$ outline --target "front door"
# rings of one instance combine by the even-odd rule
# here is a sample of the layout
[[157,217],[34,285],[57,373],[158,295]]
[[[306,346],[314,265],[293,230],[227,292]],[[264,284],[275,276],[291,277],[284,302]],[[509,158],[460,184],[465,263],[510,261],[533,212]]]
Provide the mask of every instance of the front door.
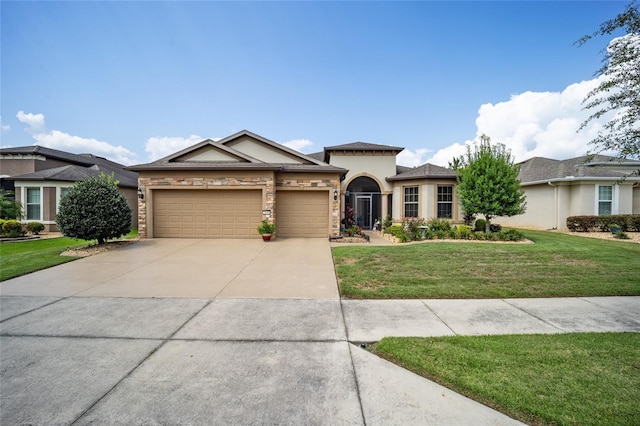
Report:
[[372,195],[356,195],[355,217],[357,225],[364,229],[372,229]]

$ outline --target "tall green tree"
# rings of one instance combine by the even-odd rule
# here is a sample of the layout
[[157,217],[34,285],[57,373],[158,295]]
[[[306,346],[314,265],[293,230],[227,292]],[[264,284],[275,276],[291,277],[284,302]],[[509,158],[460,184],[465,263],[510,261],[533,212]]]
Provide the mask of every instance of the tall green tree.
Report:
[[597,87],[588,93],[583,101],[584,109],[591,111],[591,115],[581,124],[579,130],[583,129],[591,122],[611,112],[612,116],[591,142],[596,152],[609,151],[617,152],[620,158],[640,157],[640,4],[634,0],[617,16],[602,23],[598,30],[579,39],[576,43],[581,46],[594,37],[610,35],[621,28],[626,34],[610,41],[604,55],[602,67],[594,74],[602,79]]
[[483,134],[473,150],[467,145],[467,154],[453,160],[453,164],[457,165],[456,169],[458,198],[463,209],[466,214],[482,214],[486,220],[486,233],[490,233],[490,225],[491,219],[497,216],[512,216],[524,213],[526,208],[526,196],[520,187],[519,172],[519,166],[514,163],[509,150],[502,144],[492,145],[489,137]]
[[63,235],[71,238],[87,240],[97,240],[100,245],[110,238],[117,238],[128,233],[131,226],[131,210],[127,203],[125,198],[118,190],[118,181],[113,179],[113,175],[102,175],[89,178],[74,185],[60,203],[59,210],[56,216],[56,224]]

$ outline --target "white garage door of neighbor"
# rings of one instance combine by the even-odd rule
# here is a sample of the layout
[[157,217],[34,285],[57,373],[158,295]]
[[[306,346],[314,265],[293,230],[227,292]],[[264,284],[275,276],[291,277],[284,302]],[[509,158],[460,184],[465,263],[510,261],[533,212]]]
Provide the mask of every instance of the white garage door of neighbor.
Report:
[[278,191],[276,194],[276,232],[278,237],[320,237],[327,238],[329,234],[329,193],[326,191]]
[[262,194],[261,190],[155,190],[153,194],[153,201],[154,237],[197,238],[249,238],[258,236],[256,228],[260,224],[261,218]]

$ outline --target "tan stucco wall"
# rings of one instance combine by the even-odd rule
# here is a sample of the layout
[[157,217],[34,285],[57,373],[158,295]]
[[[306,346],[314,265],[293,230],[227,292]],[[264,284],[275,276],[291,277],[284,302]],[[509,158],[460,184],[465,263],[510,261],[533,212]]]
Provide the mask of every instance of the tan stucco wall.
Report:
[[[595,182],[546,184],[523,187],[527,198],[527,210],[523,215],[495,218],[494,222],[506,226],[545,229],[566,229],[566,219],[571,216],[586,215],[597,215],[596,190],[597,185],[616,185],[615,183],[599,182]],[[617,208],[617,214],[628,214],[634,212],[634,207],[640,211],[640,197],[639,188],[634,189],[632,183],[617,185],[614,198],[614,212]]]
[[238,151],[267,163],[277,163],[300,164],[303,162],[293,156],[284,155],[281,150],[272,149],[268,146],[249,137],[245,137],[228,144],[228,146]]
[[402,221],[404,214],[404,187],[418,186],[418,217],[423,218],[428,220],[437,217],[437,185],[454,185],[453,196],[453,207],[452,222],[462,222],[464,218],[457,197],[454,180],[426,180],[420,180],[398,181],[394,182],[393,194],[392,219],[395,223]]
[[383,155],[379,154],[358,152],[354,154],[336,153],[331,153],[330,164],[339,167],[344,168],[349,170],[342,184],[341,192],[344,192],[351,181],[355,178],[361,176],[367,176],[376,180],[381,187],[381,192],[387,194],[393,191],[393,185],[385,180],[387,177],[396,176],[396,159],[395,155]]
[[[529,186],[523,188],[526,195],[526,211],[524,214],[510,217],[498,217],[491,219],[492,223],[500,224],[504,226],[529,228],[538,229],[551,229],[557,227],[557,221],[561,219],[556,216],[556,211],[555,207],[557,191],[559,200],[562,193],[565,198],[568,193],[567,187],[552,187],[547,184],[543,185]],[[568,206],[565,205],[564,212],[568,211]],[[483,217],[480,214],[478,218]]]

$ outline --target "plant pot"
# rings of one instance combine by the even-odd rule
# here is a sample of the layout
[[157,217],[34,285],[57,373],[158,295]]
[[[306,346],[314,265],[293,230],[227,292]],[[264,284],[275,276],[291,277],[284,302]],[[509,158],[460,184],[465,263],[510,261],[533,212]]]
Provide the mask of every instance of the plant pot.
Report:
[[612,234],[615,234],[621,231],[621,227],[613,226],[615,227],[611,227],[610,230]]
[[262,234],[262,237],[263,241],[270,241],[272,236],[271,234]]

